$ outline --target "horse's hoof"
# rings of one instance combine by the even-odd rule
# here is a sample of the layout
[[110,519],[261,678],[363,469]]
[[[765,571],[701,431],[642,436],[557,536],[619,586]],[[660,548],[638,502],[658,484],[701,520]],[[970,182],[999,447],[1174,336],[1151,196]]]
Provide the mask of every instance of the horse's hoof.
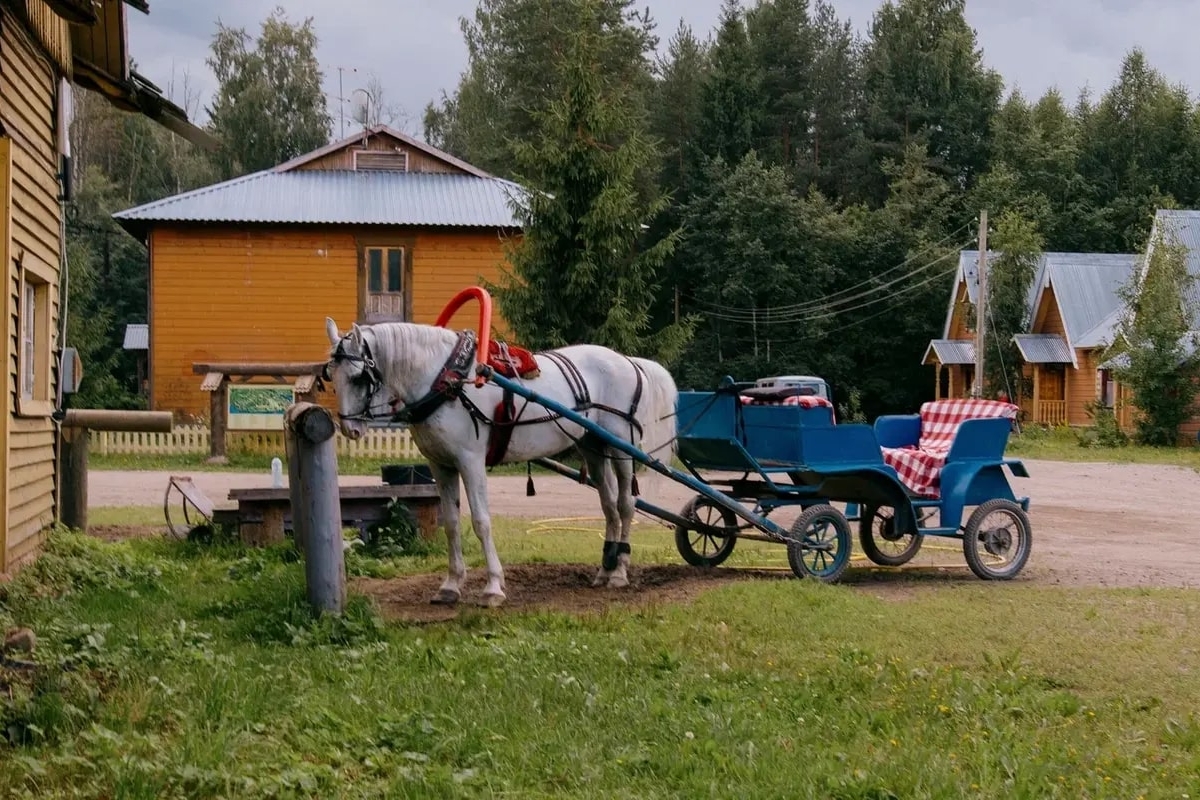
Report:
[[609,575],[602,571],[593,578],[591,585],[594,588],[602,587],[607,585],[609,580]]
[[614,575],[608,579],[607,585],[609,588],[620,589],[628,587],[630,582],[627,577],[623,576]]
[[459,602],[460,594],[452,590],[446,589],[442,589],[430,600],[431,604],[438,605],[455,605]]
[[479,602],[479,605],[486,608],[497,608],[504,604],[506,597],[502,594],[494,593],[492,594],[483,594]]

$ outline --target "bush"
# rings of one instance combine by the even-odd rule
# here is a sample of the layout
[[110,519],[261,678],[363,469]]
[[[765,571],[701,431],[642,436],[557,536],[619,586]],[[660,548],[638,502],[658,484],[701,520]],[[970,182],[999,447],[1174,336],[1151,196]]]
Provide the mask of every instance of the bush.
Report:
[[431,551],[430,543],[422,538],[414,515],[407,505],[401,501],[394,499],[387,506],[385,519],[370,526],[368,530],[369,538],[363,547],[358,549],[361,554],[381,559],[428,555]]
[[1129,438],[1120,428],[1114,411],[1098,401],[1092,401],[1085,406],[1085,410],[1093,420],[1093,424],[1078,433],[1080,447],[1123,447],[1129,444]]

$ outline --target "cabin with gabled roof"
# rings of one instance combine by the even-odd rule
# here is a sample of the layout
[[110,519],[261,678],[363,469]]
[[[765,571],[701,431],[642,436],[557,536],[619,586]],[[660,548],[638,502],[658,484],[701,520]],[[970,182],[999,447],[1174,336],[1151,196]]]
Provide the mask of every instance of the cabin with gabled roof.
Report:
[[[1112,407],[1117,399],[1117,388],[1109,372],[1100,370],[1100,362],[1120,315],[1119,287],[1128,280],[1139,258],[1133,254],[1094,254],[1051,252],[1042,254],[1027,299],[1028,330],[1014,337],[1023,362],[1024,387],[1012,387],[1011,394],[1021,406],[1025,421],[1050,426],[1091,424],[1088,405],[1099,399]],[[962,251],[941,339],[930,341],[922,362],[936,367],[936,397],[970,397],[974,379],[975,349],[974,309],[977,301],[979,251]],[[994,262],[1001,254],[990,250],[987,261]]]
[[[523,189],[386,125],[373,127],[272,168],[116,213],[114,219],[149,249],[148,395],[151,408],[199,419],[213,406],[192,365],[208,363],[290,363],[322,361],[329,350],[323,320],[332,316],[340,326],[393,320],[432,323],[452,296],[467,285],[500,281],[506,242],[521,233],[514,202],[523,202]],[[471,307],[450,323],[457,327],[476,327]],[[504,320],[495,319],[495,326],[504,334]]]
[[1122,306],[1119,290],[1129,279],[1139,260],[1136,254],[1047,253],[1043,258],[1034,281],[1029,332],[1014,337],[1031,387],[1029,421],[1049,426],[1086,426],[1094,422],[1089,407],[1094,401],[1113,409],[1117,399],[1111,375],[1100,369],[1102,358],[1117,324]]

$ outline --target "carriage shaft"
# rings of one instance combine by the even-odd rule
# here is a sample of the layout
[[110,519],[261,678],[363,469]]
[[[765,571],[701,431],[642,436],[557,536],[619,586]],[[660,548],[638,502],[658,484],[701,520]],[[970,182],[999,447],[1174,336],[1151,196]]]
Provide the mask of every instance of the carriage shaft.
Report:
[[775,537],[777,541],[786,542],[790,538],[786,530],[773,522],[751,511],[740,503],[690,475],[671,467],[627,441],[611,433],[579,413],[516,382],[496,373],[489,365],[479,365],[478,373],[499,386],[568,420],[580,426],[609,446],[629,456],[634,460],[667,477],[690,488],[764,532]]

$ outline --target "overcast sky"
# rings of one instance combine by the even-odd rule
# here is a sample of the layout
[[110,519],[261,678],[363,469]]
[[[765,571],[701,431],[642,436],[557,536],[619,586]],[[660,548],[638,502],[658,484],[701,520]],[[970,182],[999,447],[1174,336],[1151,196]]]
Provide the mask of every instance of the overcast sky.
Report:
[[[1191,0],[967,0],[967,19],[976,31],[986,62],[1001,72],[1009,89],[1016,86],[1033,97],[1056,85],[1071,102],[1085,85],[1098,95],[1113,82],[1124,53],[1138,45],[1169,81],[1200,88],[1200,50],[1194,40],[1200,26],[1200,4]],[[420,135],[420,117],[428,101],[452,90],[467,61],[458,18],[474,13],[475,0],[287,0],[287,16],[296,23],[311,15],[319,40],[318,56],[324,71],[335,137],[339,136],[338,67],[342,67],[343,95],[349,98],[373,74],[383,83],[386,104],[401,108],[408,116],[407,131]],[[152,0],[149,17],[129,8],[130,49],[141,73],[167,91],[179,102],[185,72],[202,108],[208,101],[216,83],[205,62],[216,20],[257,33],[259,24],[281,0]],[[683,18],[703,40],[716,24],[722,0],[641,0],[657,22],[662,48]],[[832,0],[840,16],[865,31],[879,0]]]

